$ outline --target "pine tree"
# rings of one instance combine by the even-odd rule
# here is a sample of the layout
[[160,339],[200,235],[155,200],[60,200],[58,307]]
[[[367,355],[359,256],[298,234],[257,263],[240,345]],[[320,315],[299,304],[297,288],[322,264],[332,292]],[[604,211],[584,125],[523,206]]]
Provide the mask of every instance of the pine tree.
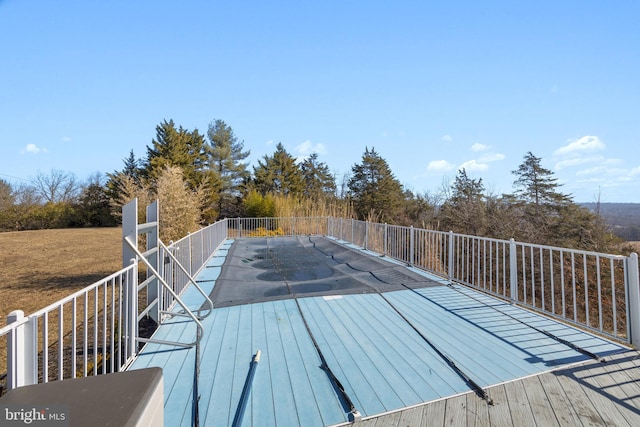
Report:
[[366,148],[360,164],[355,164],[352,168],[352,175],[349,180],[348,185],[350,197],[353,202],[356,215],[361,219],[367,219],[373,216],[380,221],[395,223],[402,208],[404,197],[402,186],[393,174],[387,163],[375,150]]
[[211,177],[203,171],[207,157],[204,152],[205,139],[197,130],[189,131],[181,126],[176,129],[173,120],[165,121],[156,127],[156,138],[152,140],[152,145],[147,147],[147,156],[143,170],[144,176],[153,180],[157,178],[166,166],[177,166],[181,168],[185,179],[190,188],[194,190],[205,184],[211,184]]
[[141,167],[141,161],[138,159],[136,159],[133,149],[131,149],[130,153],[128,158],[124,159],[124,167],[121,171],[125,174],[128,175],[138,182],[140,181]]
[[302,194],[304,186],[301,171],[294,158],[286,151],[281,143],[278,143],[276,150],[272,156],[265,155],[262,161],[258,160],[258,166],[254,166],[254,179],[253,183],[258,192],[264,195],[270,193],[282,195],[289,195],[296,196]]
[[466,234],[479,235],[483,235],[486,231],[486,208],[484,192],[484,186],[481,178],[476,180],[469,177],[464,168],[459,170],[452,187],[451,197],[445,202],[442,208],[443,226],[447,229]]
[[515,198],[535,206],[535,213],[541,213],[544,208],[561,206],[566,204],[571,201],[570,197],[557,191],[560,186],[557,179],[553,176],[553,172],[541,166],[541,158],[535,157],[530,151],[525,156],[523,162],[518,169],[511,172],[518,177],[514,182],[514,186],[516,187]]
[[331,174],[327,165],[323,162],[318,162],[318,153],[313,153],[301,163],[300,167],[304,184],[304,189],[303,194],[308,197],[316,199],[323,195],[334,195],[336,188],[335,179]]
[[523,162],[518,169],[512,172],[517,178],[513,183],[516,190],[513,195],[509,196],[515,203],[522,216],[522,222],[520,226],[525,238],[530,241],[548,243],[552,238],[555,242],[558,236],[550,236],[550,230],[558,220],[563,209],[572,203],[570,196],[561,193],[557,190],[561,186],[557,181],[552,172],[541,165],[541,159],[528,152],[524,157]]
[[238,211],[238,202],[243,184],[249,175],[246,164],[242,162],[250,155],[250,151],[243,151],[244,143],[238,140],[231,127],[221,120],[215,120],[209,124],[207,135],[210,142],[205,146],[205,152],[208,158],[207,163],[209,168],[214,171],[219,180],[217,189],[218,195],[218,208],[219,216],[223,217],[237,215]]
[[107,186],[103,184],[103,177],[98,173],[89,178],[83,188],[80,196],[78,205],[76,208],[78,219],[81,225],[95,227],[105,227],[117,225],[117,219],[111,214],[109,194]]

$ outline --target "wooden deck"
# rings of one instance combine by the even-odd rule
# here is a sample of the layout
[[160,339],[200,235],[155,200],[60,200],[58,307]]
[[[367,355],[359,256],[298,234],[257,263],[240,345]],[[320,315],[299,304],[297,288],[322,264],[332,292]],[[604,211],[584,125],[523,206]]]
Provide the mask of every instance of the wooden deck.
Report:
[[[200,426],[230,426],[252,356],[258,348],[263,354],[255,379],[243,426],[297,425],[302,426],[348,425],[345,408],[323,370],[309,334],[313,334],[328,363],[363,417],[358,426],[459,426],[640,425],[639,355],[611,342],[468,289],[439,286],[414,290],[364,294],[299,298],[300,311],[292,299],[218,308],[202,322],[206,330],[201,346],[198,388]],[[195,351],[148,343],[131,368],[163,367],[165,390],[165,426],[192,425]],[[415,331],[419,330],[489,393],[495,404],[490,406],[476,395]],[[158,328],[155,338],[189,342],[196,332],[193,324],[177,317]],[[231,243],[220,249],[197,278],[207,293],[213,288]],[[563,338],[611,360],[603,365],[549,338],[525,323]],[[189,290],[182,296],[189,306],[199,307],[203,297]],[[406,318],[400,317],[393,307],[401,311]]]
[[385,427],[494,426],[630,426],[640,426],[640,352],[629,351],[611,356],[605,364],[595,361],[584,362],[571,367],[530,377],[489,388],[488,392],[495,402],[492,407],[472,392],[389,414],[363,420],[357,427]]

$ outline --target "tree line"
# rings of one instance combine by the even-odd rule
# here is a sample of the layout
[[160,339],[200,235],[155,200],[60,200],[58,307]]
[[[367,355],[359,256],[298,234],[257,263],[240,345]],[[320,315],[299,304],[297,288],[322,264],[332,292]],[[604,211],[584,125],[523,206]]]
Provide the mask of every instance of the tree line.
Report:
[[225,217],[248,217],[331,214],[366,220],[419,227],[501,239],[514,238],[521,241],[598,251],[614,251],[620,246],[620,241],[611,232],[600,215],[575,203],[570,195],[561,192],[561,186],[550,170],[543,167],[541,158],[527,152],[517,170],[513,170],[513,191],[508,194],[493,194],[487,191],[482,180],[470,178],[465,169],[459,170],[454,180],[435,193],[415,194],[400,183],[383,157],[372,147],[366,147],[361,159],[340,178],[314,153],[299,161],[279,143],[272,154],[263,156],[250,170],[246,160],[251,153],[223,120],[212,120],[205,134],[178,126],[171,120],[165,120],[155,128],[155,135],[142,158],[137,158],[132,149],[123,161],[123,168],[103,175],[97,174],[80,184],[72,174],[54,170],[49,174],[39,174],[30,183],[14,186],[0,178],[0,229],[5,231],[47,228],[115,226],[119,224],[122,205],[138,196],[141,206],[156,198],[160,200],[161,229],[165,240],[179,238],[203,225]]

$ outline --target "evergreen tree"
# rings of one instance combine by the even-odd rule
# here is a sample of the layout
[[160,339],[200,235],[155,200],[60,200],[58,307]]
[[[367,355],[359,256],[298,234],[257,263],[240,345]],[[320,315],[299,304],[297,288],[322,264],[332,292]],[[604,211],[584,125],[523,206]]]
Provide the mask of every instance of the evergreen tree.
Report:
[[551,208],[565,205],[571,201],[570,197],[557,191],[560,186],[557,179],[553,176],[553,172],[541,166],[541,158],[535,157],[530,151],[524,156],[524,160],[517,170],[511,172],[518,177],[514,182],[516,189],[514,195],[516,199],[534,206],[536,214],[543,213],[544,208]]
[[129,201],[132,194],[132,187],[144,187],[142,173],[141,160],[136,159],[132,148],[128,157],[123,160],[124,166],[122,170],[106,174],[107,180],[105,187],[105,195],[111,207],[112,214],[119,219],[121,213],[117,210]]
[[238,140],[231,127],[221,120],[216,120],[209,124],[207,135],[210,142],[205,146],[205,152],[208,158],[208,167],[213,170],[218,178],[218,211],[220,217],[234,216],[238,214],[238,205],[244,180],[249,176],[246,165],[243,161],[250,155],[250,151],[243,151],[244,142]]
[[164,121],[156,127],[156,138],[152,140],[152,145],[147,147],[147,158],[143,167],[143,175],[154,181],[167,166],[177,166],[182,169],[185,181],[193,191],[204,184],[211,184],[211,177],[203,171],[207,158],[204,151],[205,139],[197,130],[189,131],[181,126],[176,129],[173,120]]
[[523,162],[518,169],[511,172],[518,178],[514,181],[515,193],[509,197],[517,206],[522,216],[522,221],[520,228],[524,234],[523,238],[535,242],[549,243],[551,237],[555,240],[558,236],[550,236],[550,230],[560,215],[561,209],[573,203],[568,195],[560,193],[557,189],[561,186],[557,181],[552,172],[541,165],[541,159],[528,152],[524,157]]
[[402,185],[394,176],[387,163],[375,150],[366,148],[360,164],[355,164],[352,168],[352,175],[349,180],[348,185],[350,197],[353,202],[356,215],[361,219],[367,219],[374,216],[377,221],[395,223],[402,208],[404,197]]
[[303,193],[304,185],[301,171],[294,158],[286,151],[281,143],[278,143],[276,150],[272,156],[265,155],[262,161],[258,159],[258,166],[254,166],[254,186],[261,194],[265,195],[269,193],[296,196]]
[[141,166],[141,161],[135,157],[133,149],[131,149],[130,153],[128,158],[124,159],[124,167],[122,171],[125,174],[131,177],[136,181],[140,182]]
[[300,167],[304,184],[304,189],[303,194],[308,197],[316,199],[323,195],[334,195],[336,188],[335,179],[331,174],[327,165],[323,162],[318,162],[318,153],[313,153],[301,163]]
[[103,177],[99,174],[92,176],[82,190],[76,210],[78,225],[94,227],[104,227],[117,225],[117,219],[111,214],[110,203],[107,187],[103,183]]
[[486,233],[486,206],[484,202],[484,186],[481,178],[476,180],[469,177],[464,168],[459,170],[452,187],[451,197],[444,203],[442,211],[443,225],[449,229],[463,234],[482,235]]

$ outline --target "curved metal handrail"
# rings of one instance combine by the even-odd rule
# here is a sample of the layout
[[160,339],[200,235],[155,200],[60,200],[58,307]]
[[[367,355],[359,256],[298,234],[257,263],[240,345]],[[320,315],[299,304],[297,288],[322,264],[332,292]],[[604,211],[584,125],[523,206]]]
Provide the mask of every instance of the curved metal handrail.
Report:
[[181,299],[178,295],[151,264],[131,241],[127,236],[124,240],[134,252],[141,261],[146,265],[149,270],[158,280],[162,285],[172,296],[184,310],[186,316],[191,318],[196,324],[197,328],[196,339],[194,342],[186,344],[178,342],[157,340],[137,337],[136,340],[144,342],[153,342],[162,344],[173,345],[184,347],[193,347],[198,345],[203,335],[203,327],[198,316],[194,315],[193,313]]
[[[168,247],[159,239],[158,240],[159,244],[176,264],[178,265],[182,272],[186,275],[189,280],[195,287],[198,291],[205,299],[205,301],[209,307],[209,311],[206,315],[202,316],[197,316],[201,321],[207,317],[212,313],[213,309],[213,303],[209,297],[204,291],[197,283],[194,278],[193,278]],[[197,311],[200,313],[200,310]]]

